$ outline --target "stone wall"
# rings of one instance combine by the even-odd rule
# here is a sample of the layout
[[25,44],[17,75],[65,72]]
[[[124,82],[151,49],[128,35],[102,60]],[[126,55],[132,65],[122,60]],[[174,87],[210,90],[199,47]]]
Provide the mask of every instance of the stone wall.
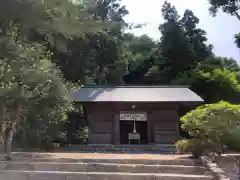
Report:
[[[239,176],[240,174],[236,159],[235,158],[234,156],[224,156],[220,157],[217,157],[216,160],[217,165],[224,171],[226,176],[230,178],[232,180],[239,180]],[[240,156],[237,158],[240,159]]]

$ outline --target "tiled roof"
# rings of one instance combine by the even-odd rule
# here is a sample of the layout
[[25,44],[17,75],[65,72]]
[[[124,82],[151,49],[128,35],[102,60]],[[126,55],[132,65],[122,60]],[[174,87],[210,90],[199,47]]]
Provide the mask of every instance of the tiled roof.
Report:
[[75,92],[71,94],[73,101],[80,102],[203,102],[202,98],[192,91],[186,86],[86,86]]

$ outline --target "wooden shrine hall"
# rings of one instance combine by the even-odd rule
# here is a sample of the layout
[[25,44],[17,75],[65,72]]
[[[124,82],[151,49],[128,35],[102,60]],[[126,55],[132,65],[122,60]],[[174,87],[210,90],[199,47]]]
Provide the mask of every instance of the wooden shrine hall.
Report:
[[179,127],[179,117],[178,113],[181,106],[195,107],[203,102],[202,98],[185,86],[85,86],[72,94],[73,101],[78,102],[82,104],[89,124],[89,128],[88,143],[91,145],[101,145],[142,144],[173,144],[180,138]]

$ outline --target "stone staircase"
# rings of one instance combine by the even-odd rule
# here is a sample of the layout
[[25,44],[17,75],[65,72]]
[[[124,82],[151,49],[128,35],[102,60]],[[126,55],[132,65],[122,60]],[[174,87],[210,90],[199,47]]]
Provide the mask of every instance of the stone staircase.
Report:
[[[88,158],[83,156],[75,158],[57,157],[25,157],[21,156],[15,157],[14,161],[10,162],[0,161],[0,180],[212,180],[213,178],[212,173],[204,167],[200,160],[195,160],[187,158],[180,158],[176,159],[167,157],[172,155],[166,155],[166,159],[163,154],[161,158],[134,158],[137,156],[130,158],[120,157],[121,154],[110,155],[114,157],[107,158],[108,155],[96,158],[88,154]],[[157,155],[153,156],[157,157]]]
[[62,148],[63,151],[68,152],[93,152],[110,153],[114,152],[115,153],[148,153],[153,154],[151,153],[170,154],[175,153],[176,149],[174,146],[175,145],[168,145],[170,144],[163,145],[165,144],[157,145],[156,144],[150,145],[149,144],[147,145],[105,145],[70,145],[72,146]]

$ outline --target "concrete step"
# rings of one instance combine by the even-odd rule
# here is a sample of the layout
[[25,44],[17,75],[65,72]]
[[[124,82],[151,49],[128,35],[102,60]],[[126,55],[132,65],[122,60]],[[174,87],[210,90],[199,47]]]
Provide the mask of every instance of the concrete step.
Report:
[[172,165],[156,165],[134,164],[125,164],[103,163],[72,163],[50,162],[11,162],[7,163],[5,162],[0,162],[0,166],[2,170],[18,170],[22,171],[26,170],[35,171],[58,171],[81,172],[115,172],[138,173],[161,173],[184,174],[191,174],[200,175],[209,174],[205,167],[201,166],[194,166]]
[[172,174],[150,173],[135,173],[103,172],[77,172],[55,171],[25,171],[9,170],[7,171],[0,171],[0,179],[5,180],[96,180],[94,179],[101,180],[212,180],[213,178],[212,176],[200,175],[177,174]]
[[127,159],[119,158],[119,160],[116,156],[116,159],[111,158],[107,159],[103,158],[31,158],[18,157],[14,158],[14,161],[19,162],[49,162],[68,163],[105,163],[124,164],[136,164],[155,165],[175,165],[194,166],[201,166],[203,165],[201,161],[202,160],[197,160],[185,158],[181,159]]

